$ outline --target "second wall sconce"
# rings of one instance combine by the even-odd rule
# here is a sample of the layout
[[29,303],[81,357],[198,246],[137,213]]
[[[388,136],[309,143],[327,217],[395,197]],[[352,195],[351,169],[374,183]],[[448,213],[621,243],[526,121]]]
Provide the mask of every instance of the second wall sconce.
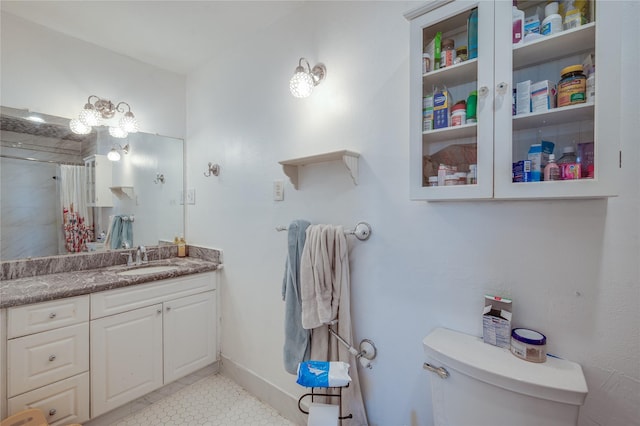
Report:
[[119,161],[121,157],[119,151],[121,151],[125,154],[129,153],[130,148],[129,144],[127,144],[123,147],[119,144],[115,144],[112,148],[107,155],[108,160],[113,161]]
[[[293,76],[290,81],[289,86],[291,92],[294,97],[301,98],[308,97],[312,92],[314,87],[320,83],[324,78],[326,74],[326,68],[323,63],[319,63],[312,68],[304,57],[299,59],[299,64],[296,68]],[[303,66],[303,61],[306,66],[306,70]]]

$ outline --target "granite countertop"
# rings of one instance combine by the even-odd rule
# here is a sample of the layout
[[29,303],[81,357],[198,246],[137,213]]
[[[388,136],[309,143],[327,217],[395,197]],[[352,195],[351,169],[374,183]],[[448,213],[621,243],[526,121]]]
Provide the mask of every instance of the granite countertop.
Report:
[[133,266],[119,265],[95,269],[49,274],[0,281],[0,308],[4,308],[69,297],[145,283],[161,279],[171,278],[198,273],[218,270],[222,266],[218,263],[194,257],[176,257],[156,261],[152,261],[140,266],[155,266],[166,265],[175,266],[175,270],[139,275],[122,276],[117,273],[126,270],[141,267]]

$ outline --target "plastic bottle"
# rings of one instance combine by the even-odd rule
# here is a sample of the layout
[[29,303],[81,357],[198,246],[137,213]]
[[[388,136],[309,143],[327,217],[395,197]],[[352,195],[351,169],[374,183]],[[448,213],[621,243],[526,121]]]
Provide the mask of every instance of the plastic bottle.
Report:
[[596,102],[595,101],[595,65],[592,70],[589,74],[586,81],[586,101],[590,103]]
[[557,89],[557,107],[561,107],[586,102],[586,78],[583,72],[583,66],[579,64],[566,67],[561,71],[561,79],[558,84]]
[[182,235],[178,241],[178,257],[185,257],[186,255],[186,242],[184,237]]
[[478,57],[478,9],[476,8],[471,11],[471,12],[468,18],[467,27],[467,32],[468,42],[467,47],[468,59],[473,59]]
[[563,155],[557,161],[557,163],[560,168],[560,179],[565,180],[578,179],[581,175],[580,170],[580,165],[577,161],[577,158],[573,146],[568,146],[563,148]]
[[562,31],[563,27],[562,18],[558,11],[558,2],[551,2],[545,6],[545,18],[542,23],[541,30],[541,35],[550,35],[558,33]]
[[441,54],[441,60],[440,67],[443,68],[453,66],[456,58],[455,43],[453,39],[446,39],[442,41]]
[[549,154],[548,162],[544,169],[544,181],[549,181],[560,180],[560,168],[556,162],[554,154]]
[[466,123],[473,123],[477,122],[477,116],[476,118],[477,110],[477,91],[474,90],[470,92],[466,102]]
[[517,1],[513,0],[512,13],[512,43],[515,44],[522,43],[524,36],[524,28],[525,16],[524,12],[517,8]]

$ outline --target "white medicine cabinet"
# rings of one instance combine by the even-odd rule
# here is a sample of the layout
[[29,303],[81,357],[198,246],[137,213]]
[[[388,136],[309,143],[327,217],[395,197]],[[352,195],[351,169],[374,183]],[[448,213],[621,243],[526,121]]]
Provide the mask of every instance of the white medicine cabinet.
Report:
[[[413,200],[517,199],[552,199],[615,197],[622,158],[620,138],[620,100],[621,34],[615,27],[616,17],[620,12],[618,2],[587,2],[587,20],[576,27],[516,44],[512,43],[512,1],[448,1],[433,1],[404,15],[410,22],[410,193]],[[583,103],[514,115],[514,91],[518,83],[529,80],[533,83],[548,80],[557,86],[563,69],[572,65],[583,64],[590,54],[594,58],[596,98]],[[513,164],[527,159],[530,146],[547,140],[554,144],[553,155],[559,160],[565,147],[572,146],[582,157],[583,175],[581,179],[528,182],[513,182]],[[424,126],[424,98],[445,89],[450,93],[449,108],[460,101],[468,101],[473,91],[477,93],[476,122],[434,129],[435,123]],[[434,58],[430,58],[430,68],[423,69],[423,54],[427,45],[439,35],[442,40],[454,40],[455,48],[468,47],[468,20],[473,10],[477,11],[477,57],[464,60],[436,69]],[[437,176],[440,163],[458,167],[458,172],[469,172],[469,165],[476,164],[475,181],[469,178],[443,184],[442,177],[439,186],[430,186],[429,177]],[[543,13],[545,1],[518,1],[518,7],[528,17]],[[586,171],[590,163],[590,177]]]

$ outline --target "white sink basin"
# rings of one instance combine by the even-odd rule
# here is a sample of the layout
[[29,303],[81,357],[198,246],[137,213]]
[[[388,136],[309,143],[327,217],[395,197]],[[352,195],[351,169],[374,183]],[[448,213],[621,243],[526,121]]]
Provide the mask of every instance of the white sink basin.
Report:
[[141,275],[152,274],[177,270],[177,267],[169,265],[157,265],[155,266],[141,266],[136,268],[130,269],[123,271],[117,273],[117,275],[126,276]]

